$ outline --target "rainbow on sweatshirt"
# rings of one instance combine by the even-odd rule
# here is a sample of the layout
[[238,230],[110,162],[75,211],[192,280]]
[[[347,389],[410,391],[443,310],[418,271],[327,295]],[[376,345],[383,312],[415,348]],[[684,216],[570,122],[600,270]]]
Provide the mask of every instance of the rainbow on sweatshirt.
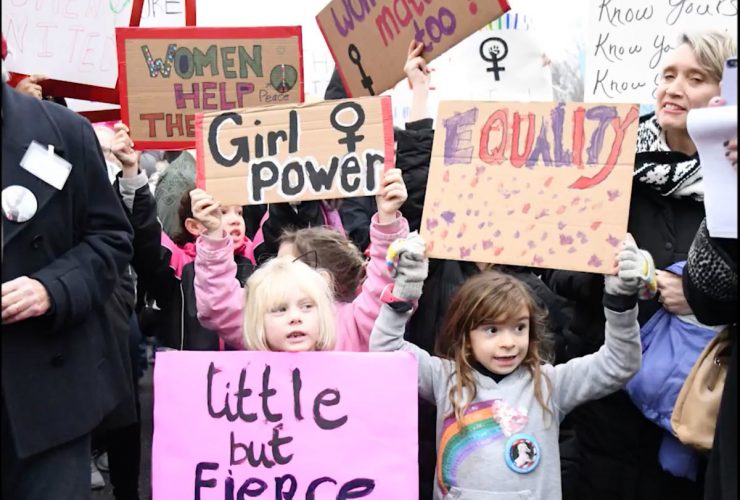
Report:
[[437,471],[437,480],[440,488],[444,495],[448,494],[449,489],[458,485],[456,479],[458,470],[463,461],[476,450],[504,437],[502,430],[493,417],[492,405],[493,401],[482,401],[470,405],[466,411],[461,423],[457,422],[454,415],[446,418],[443,423],[443,428],[438,448]]

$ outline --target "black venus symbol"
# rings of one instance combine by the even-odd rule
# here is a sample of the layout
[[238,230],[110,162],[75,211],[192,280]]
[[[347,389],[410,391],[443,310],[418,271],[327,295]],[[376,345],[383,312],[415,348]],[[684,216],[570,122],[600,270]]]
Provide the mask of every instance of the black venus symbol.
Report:
[[499,62],[506,58],[508,54],[508,44],[501,38],[495,37],[491,37],[482,42],[480,48],[480,54],[483,60],[493,63],[492,66],[485,71],[492,72],[496,81],[500,81],[500,77],[499,73],[505,71],[505,67],[499,66]]

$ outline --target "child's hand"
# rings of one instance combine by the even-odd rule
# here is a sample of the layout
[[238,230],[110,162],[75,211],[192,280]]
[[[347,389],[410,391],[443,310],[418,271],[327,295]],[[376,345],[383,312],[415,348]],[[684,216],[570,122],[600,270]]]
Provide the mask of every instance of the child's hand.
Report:
[[214,199],[211,195],[200,189],[195,189],[190,192],[191,202],[191,208],[193,213],[193,217],[205,227],[209,236],[215,235],[221,231],[222,216],[220,203]]
[[655,295],[655,291],[657,287],[655,268],[651,255],[646,251],[639,249],[631,235],[627,234],[622,244],[622,248],[617,259],[617,276],[606,275],[605,280],[605,292],[612,295],[633,295],[639,292],[642,299],[650,298]]
[[391,169],[385,172],[383,180],[381,182],[381,189],[379,193],[376,197],[379,223],[386,224],[395,220],[397,212],[406,200],[408,196],[405,184],[400,169]]
[[405,73],[411,85],[412,89],[418,86],[425,88],[429,87],[430,72],[426,62],[421,55],[424,49],[424,44],[413,39],[411,42],[408,49],[407,61],[404,68]]
[[425,254],[425,242],[415,230],[407,238],[394,241],[388,249],[387,262],[391,275],[395,280],[393,294],[398,298],[409,301],[415,301],[419,299],[422,293],[423,284],[428,274],[428,259]]
[[122,164],[123,177],[135,177],[138,173],[138,154],[133,148],[134,144],[129,135],[129,129],[124,123],[117,123],[114,127],[115,134],[111,146],[111,151]]

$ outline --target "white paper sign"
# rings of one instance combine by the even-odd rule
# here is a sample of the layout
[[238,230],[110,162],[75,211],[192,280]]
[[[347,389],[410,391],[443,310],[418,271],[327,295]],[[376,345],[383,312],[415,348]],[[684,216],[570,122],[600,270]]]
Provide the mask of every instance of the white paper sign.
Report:
[[116,13],[114,0],[102,1],[3,0],[2,19],[2,31],[7,40],[8,54],[5,63],[8,70],[25,74],[43,74],[53,79],[110,88],[114,88],[117,77],[117,62],[114,30]]
[[[431,86],[428,101],[428,115],[435,117],[440,101],[445,100],[552,101],[553,97],[552,74],[549,66],[543,64],[545,51],[535,35],[531,17],[512,10],[484,28],[467,38],[428,65],[432,69]],[[403,127],[409,116],[412,94],[408,81],[402,80],[392,91],[395,126]]]
[[[52,79],[114,89],[118,75],[115,30],[115,26],[128,26],[134,0],[2,0],[2,31],[8,44],[8,54],[5,64],[9,71],[25,74],[43,74]],[[142,12],[141,27],[185,26],[184,0],[145,0]]]
[[704,184],[704,202],[706,211],[707,227],[710,236],[721,238],[737,238],[737,177],[737,169],[731,166],[725,155],[724,142],[737,137],[737,106],[722,106],[709,108],[700,108],[689,111],[687,122],[688,131],[698,150],[702,168]]
[[589,4],[589,21],[586,55],[585,101],[592,102],[653,103],[665,54],[675,47],[677,38],[681,33],[706,29],[724,30],[735,33],[737,29],[737,0],[592,0]]

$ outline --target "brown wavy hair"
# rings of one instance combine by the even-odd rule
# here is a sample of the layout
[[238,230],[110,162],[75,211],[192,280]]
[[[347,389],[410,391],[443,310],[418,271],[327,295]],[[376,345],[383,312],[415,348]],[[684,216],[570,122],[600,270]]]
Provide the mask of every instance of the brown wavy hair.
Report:
[[288,243],[293,245],[301,259],[313,266],[324,269],[330,273],[334,281],[335,299],[341,303],[351,302],[356,298],[357,290],[365,275],[364,258],[357,247],[341,233],[331,228],[322,226],[293,230],[285,230],[280,239],[280,243]]
[[192,210],[192,205],[190,196],[190,192],[197,187],[194,183],[185,187],[178,206],[178,229],[171,239],[177,246],[182,247],[188,243],[195,242],[197,237],[191,234],[187,229],[185,223],[188,218],[194,218]]
[[[547,328],[547,314],[537,303],[527,285],[513,276],[493,270],[488,270],[466,280],[451,299],[436,346],[437,356],[454,362],[454,372],[450,374],[451,387],[448,395],[456,421],[461,422],[466,410],[476,397],[477,389],[475,382],[473,365],[475,361],[470,340],[470,332],[481,325],[505,321],[524,306],[529,311],[529,345],[527,354],[522,363],[529,371],[533,380],[535,397],[543,410],[543,415],[553,415],[548,405],[552,388],[551,382],[541,369],[542,364],[551,360],[551,343]],[[546,402],[543,393],[543,379],[547,386],[548,397]]]

